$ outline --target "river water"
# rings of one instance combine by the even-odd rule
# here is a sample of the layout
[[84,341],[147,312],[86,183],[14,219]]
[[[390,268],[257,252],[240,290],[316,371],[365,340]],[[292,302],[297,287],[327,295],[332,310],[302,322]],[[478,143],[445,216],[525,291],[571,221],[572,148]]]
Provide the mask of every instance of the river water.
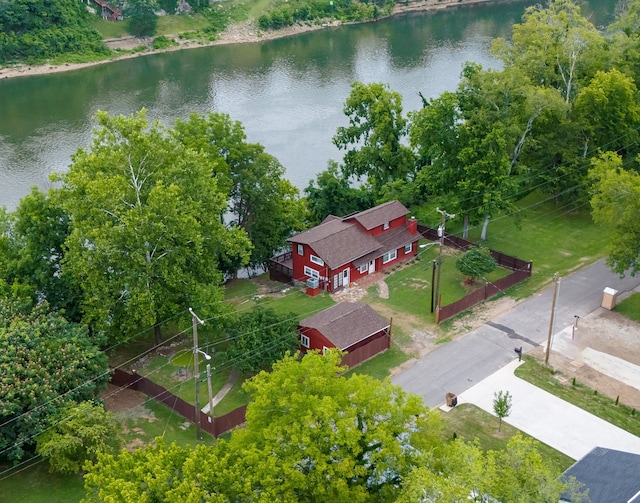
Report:
[[[353,81],[383,82],[402,94],[405,111],[417,109],[421,104],[418,93],[431,98],[456,87],[463,64],[470,60],[486,67],[498,67],[499,63],[489,54],[490,41],[496,37],[509,37],[512,25],[520,21],[524,8],[532,1],[518,1],[411,14],[374,23],[326,29],[288,38],[257,43],[207,47],[140,57],[63,73],[0,81],[0,204],[12,210],[33,185],[49,187],[48,174],[67,169],[75,150],[90,145],[95,113],[99,110],[129,115],[145,107],[150,119],[169,124],[176,118],[185,118],[192,112],[222,111],[243,123],[249,141],[260,143],[285,166],[287,177],[302,190],[330,159],[339,160],[342,156],[330,141],[338,127],[347,123],[342,108]],[[588,9],[594,22],[601,24],[611,22],[615,0],[590,0]]]

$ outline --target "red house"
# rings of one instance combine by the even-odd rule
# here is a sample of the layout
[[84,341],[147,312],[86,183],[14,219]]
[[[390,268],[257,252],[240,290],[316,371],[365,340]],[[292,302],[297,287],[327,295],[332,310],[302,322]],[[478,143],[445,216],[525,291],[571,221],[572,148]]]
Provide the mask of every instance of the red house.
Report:
[[399,201],[392,201],[361,212],[341,218],[330,215],[319,225],[287,239],[292,245],[291,255],[293,280],[305,282],[310,278],[317,278],[320,288],[329,291],[335,291],[365,276],[415,256],[417,252],[420,236],[417,231],[417,222],[415,218],[407,219],[408,210]]
[[378,314],[369,305],[356,303],[339,303],[335,305],[301,321],[298,327],[300,338],[301,351],[317,349],[323,351],[330,348],[336,348],[347,352],[341,362],[351,368],[389,348],[391,339],[390,322]]

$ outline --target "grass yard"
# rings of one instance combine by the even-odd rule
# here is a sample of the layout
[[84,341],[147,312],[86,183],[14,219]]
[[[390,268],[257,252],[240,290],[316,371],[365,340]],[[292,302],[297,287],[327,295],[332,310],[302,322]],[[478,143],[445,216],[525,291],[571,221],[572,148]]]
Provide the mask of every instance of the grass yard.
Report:
[[[523,259],[533,261],[533,274],[529,280],[510,289],[510,294],[518,298],[524,298],[550,283],[554,273],[558,272],[563,276],[597,260],[604,255],[604,249],[609,237],[607,229],[596,226],[592,221],[587,205],[583,204],[577,209],[566,203],[558,203],[541,194],[533,194],[519,202],[520,212],[510,216],[500,216],[491,221],[488,228],[486,246]],[[470,230],[470,240],[479,241],[480,228],[476,227]],[[453,229],[457,232],[461,229]]]
[[640,322],[640,293],[635,293],[630,296],[616,305],[617,306],[613,309],[617,312],[636,322]]
[[0,501],[5,502],[53,503],[64,503],[79,502],[85,495],[83,478],[79,475],[66,475],[52,474],[48,472],[49,463],[38,458],[40,460],[30,464],[26,464],[16,468],[0,466]]
[[[462,404],[445,413],[441,413],[443,420],[446,437],[450,440],[455,432],[457,437],[467,442],[472,442],[477,439],[481,448],[485,451],[490,450],[501,450],[506,448],[507,443],[519,430],[503,421],[500,432],[498,432],[498,418],[471,404]],[[538,449],[547,463],[553,466],[555,472],[559,475],[572,465],[574,460],[545,444],[538,442]],[[521,433],[525,438],[527,434]]]
[[567,384],[562,384],[555,376],[555,372],[549,367],[543,365],[533,358],[524,355],[526,363],[517,368],[515,375],[556,396],[635,435],[640,437],[640,414],[632,408],[622,404],[615,405],[615,401],[579,383],[574,386],[570,380]]

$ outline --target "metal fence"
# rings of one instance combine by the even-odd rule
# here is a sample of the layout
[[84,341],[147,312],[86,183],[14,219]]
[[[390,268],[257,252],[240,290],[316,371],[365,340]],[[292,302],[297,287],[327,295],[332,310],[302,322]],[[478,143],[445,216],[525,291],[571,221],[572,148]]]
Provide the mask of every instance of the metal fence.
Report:
[[[436,313],[436,323],[439,323],[456,315],[502,292],[508,288],[525,280],[532,274],[532,262],[494,250],[490,250],[499,267],[513,270],[511,274],[492,283],[485,283],[481,288],[454,302],[445,306],[440,306]],[[443,238],[444,244],[464,251],[477,244],[473,242],[445,232]],[[418,225],[418,232],[427,239],[437,242],[441,240],[437,229],[422,225]]]
[[[123,388],[139,391],[170,408],[191,422],[195,423],[196,415],[195,406],[186,402],[170,392],[163,387],[136,373],[131,374],[119,369],[114,369],[110,382],[114,385]],[[223,416],[213,419],[205,413],[200,412],[200,420],[201,428],[205,431],[216,437],[244,423],[246,410],[247,406],[242,406]]]

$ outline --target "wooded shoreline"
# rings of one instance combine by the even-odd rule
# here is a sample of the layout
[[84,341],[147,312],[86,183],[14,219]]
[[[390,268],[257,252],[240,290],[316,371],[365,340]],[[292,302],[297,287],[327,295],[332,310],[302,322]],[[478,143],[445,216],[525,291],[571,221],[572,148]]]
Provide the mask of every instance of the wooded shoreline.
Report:
[[[146,45],[147,51],[118,55],[104,60],[82,63],[67,63],[59,65],[46,64],[40,65],[33,65],[21,64],[4,67],[0,66],[0,79],[35,76],[76,70],[92,66],[164,52],[210,46],[249,43],[253,43],[298,35],[307,32],[340,27],[345,23],[337,22],[320,25],[296,25],[277,30],[266,31],[259,30],[255,23],[248,22],[231,25],[215,41],[189,40],[181,39],[176,35],[170,38],[176,41],[179,45],[166,49],[156,50],[152,49],[152,39],[143,39],[132,37],[126,37],[119,39],[112,39],[104,42],[112,49],[130,49]],[[405,5],[396,5],[391,15],[386,18],[393,17],[409,13],[452,8],[467,5],[516,1],[521,0],[419,0],[409,2]]]

